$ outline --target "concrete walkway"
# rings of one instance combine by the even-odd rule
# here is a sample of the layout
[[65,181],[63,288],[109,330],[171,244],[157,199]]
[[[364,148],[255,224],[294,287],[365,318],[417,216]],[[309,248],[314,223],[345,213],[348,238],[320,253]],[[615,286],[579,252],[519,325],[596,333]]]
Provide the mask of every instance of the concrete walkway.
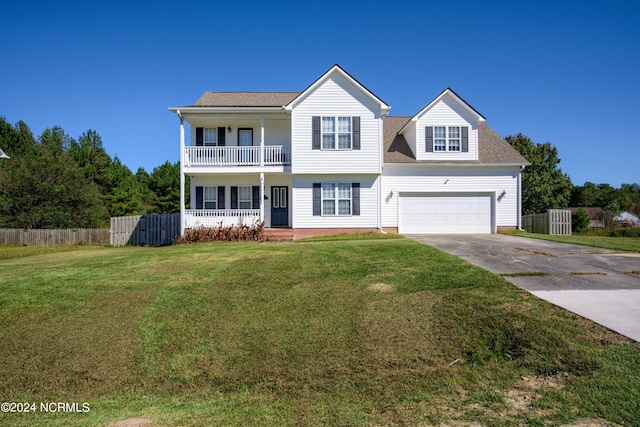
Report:
[[407,237],[458,256],[493,273],[515,275],[504,278],[539,297],[635,340],[640,342],[640,254],[533,239],[495,234],[472,235],[408,235]]

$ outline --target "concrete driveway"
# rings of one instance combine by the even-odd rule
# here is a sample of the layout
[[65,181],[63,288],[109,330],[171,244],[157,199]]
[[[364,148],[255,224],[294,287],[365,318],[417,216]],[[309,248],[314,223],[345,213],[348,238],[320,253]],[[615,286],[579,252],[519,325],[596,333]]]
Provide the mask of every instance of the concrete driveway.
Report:
[[472,235],[407,235],[407,237],[458,256],[491,272],[511,275],[504,278],[543,299],[596,322],[608,328],[640,342],[640,253],[632,253],[519,237],[494,234]]

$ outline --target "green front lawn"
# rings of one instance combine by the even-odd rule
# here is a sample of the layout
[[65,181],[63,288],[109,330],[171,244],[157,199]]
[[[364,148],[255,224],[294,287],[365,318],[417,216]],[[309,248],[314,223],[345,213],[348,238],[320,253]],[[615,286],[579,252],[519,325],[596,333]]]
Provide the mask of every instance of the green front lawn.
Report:
[[155,248],[95,248],[2,259],[0,247],[0,331],[0,396],[8,402],[88,402],[89,413],[0,413],[0,425],[98,426],[133,417],[145,417],[158,426],[436,425],[451,420],[475,421],[484,425],[557,425],[584,417],[599,417],[632,426],[640,417],[640,347],[592,323],[543,302],[494,275],[447,254],[412,241],[391,239],[269,244],[247,243],[196,244]]
[[532,233],[528,233],[524,231],[510,231],[505,233],[510,235],[533,238],[574,244],[615,250],[635,252],[640,252],[640,238],[636,237],[615,237],[592,235],[586,235],[576,234],[569,236],[562,236],[542,234]]

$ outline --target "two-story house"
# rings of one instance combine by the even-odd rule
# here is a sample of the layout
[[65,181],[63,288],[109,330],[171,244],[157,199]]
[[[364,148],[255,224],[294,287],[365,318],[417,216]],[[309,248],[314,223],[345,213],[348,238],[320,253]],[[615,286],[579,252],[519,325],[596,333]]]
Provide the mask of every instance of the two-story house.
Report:
[[[413,117],[393,117],[388,115],[390,107],[336,64],[302,92],[207,92],[192,106],[169,108],[180,117],[181,207],[182,229],[264,221],[267,228],[283,227],[293,229],[297,237],[348,231],[388,230],[402,233],[493,232],[503,228],[517,228],[520,224],[520,172],[527,162],[485,123],[484,117],[448,88]],[[184,206],[185,175],[190,176],[190,210]],[[190,145],[185,140],[185,121],[190,124]]]

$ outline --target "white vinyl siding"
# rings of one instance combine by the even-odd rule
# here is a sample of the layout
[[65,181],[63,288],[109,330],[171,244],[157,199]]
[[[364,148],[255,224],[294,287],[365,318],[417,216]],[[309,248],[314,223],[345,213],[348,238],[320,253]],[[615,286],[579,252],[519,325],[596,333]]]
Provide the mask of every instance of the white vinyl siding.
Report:
[[[499,167],[438,167],[433,165],[427,166],[411,166],[400,164],[386,164],[382,179],[382,226],[387,227],[398,227],[399,193],[430,193],[493,194],[494,204],[494,226],[498,227],[503,226],[508,227],[517,226],[517,177],[519,169],[511,166]],[[499,199],[498,197],[504,190],[505,196]]]
[[[292,172],[298,174],[338,174],[342,173],[369,174],[381,173],[381,125],[380,105],[340,74],[335,72],[320,86],[295,105],[292,111],[292,136],[293,140],[292,155]],[[334,137],[321,138],[321,150],[313,150],[312,137],[312,119],[315,115],[324,118],[333,118],[335,129]],[[353,149],[353,117],[360,117],[360,149]],[[328,129],[330,121],[321,119],[321,128]],[[335,149],[328,148],[335,143]]]
[[[293,212],[293,228],[376,228],[378,224],[378,175],[293,175],[293,182],[291,203]],[[313,183],[336,183],[334,201],[339,207],[341,199],[343,204],[343,212],[346,212],[348,199],[347,194],[352,200],[353,194],[351,183],[360,183],[360,215],[341,214],[337,215],[313,215]],[[341,193],[338,187],[339,183],[349,183],[349,187],[345,186]],[[353,208],[350,203],[348,209],[352,212]]]

